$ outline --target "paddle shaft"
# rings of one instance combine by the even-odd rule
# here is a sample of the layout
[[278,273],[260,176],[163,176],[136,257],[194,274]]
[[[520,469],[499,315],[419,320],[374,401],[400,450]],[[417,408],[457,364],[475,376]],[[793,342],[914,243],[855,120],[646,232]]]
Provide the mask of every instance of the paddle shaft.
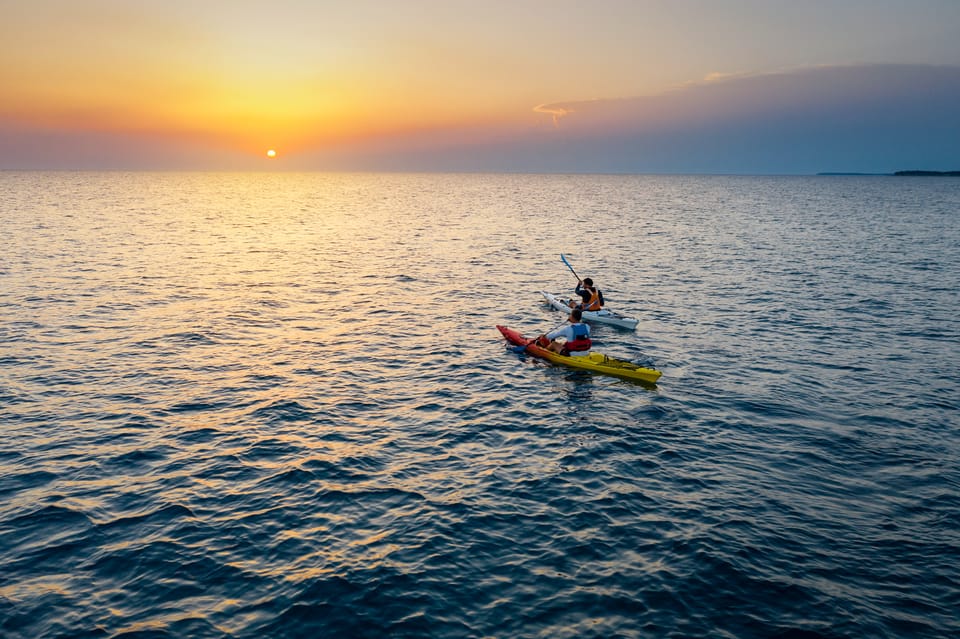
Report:
[[582,280],[569,263],[563,254],[561,254],[561,258],[564,263],[573,274],[574,274],[576,278],[577,276],[578,282],[582,282]]

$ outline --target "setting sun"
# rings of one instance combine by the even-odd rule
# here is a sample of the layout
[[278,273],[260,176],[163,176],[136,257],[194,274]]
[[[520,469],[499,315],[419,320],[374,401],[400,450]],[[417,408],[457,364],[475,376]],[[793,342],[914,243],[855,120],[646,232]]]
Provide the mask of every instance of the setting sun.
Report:
[[274,149],[266,150],[266,154],[268,158],[275,158],[277,154],[277,153]]

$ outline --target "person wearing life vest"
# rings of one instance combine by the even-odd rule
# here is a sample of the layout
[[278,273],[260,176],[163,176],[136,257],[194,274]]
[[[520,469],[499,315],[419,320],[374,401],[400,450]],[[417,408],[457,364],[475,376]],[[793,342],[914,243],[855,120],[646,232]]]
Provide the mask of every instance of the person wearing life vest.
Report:
[[592,279],[588,277],[578,282],[575,292],[582,297],[582,302],[577,306],[583,310],[592,311],[600,311],[605,302],[601,291],[595,287]]
[[[590,327],[582,321],[582,311],[578,308],[573,308],[568,317],[569,324],[539,337],[538,344],[545,348],[559,354],[569,356],[584,356],[589,354],[592,346],[590,335]],[[565,338],[566,342],[558,340],[559,336]]]

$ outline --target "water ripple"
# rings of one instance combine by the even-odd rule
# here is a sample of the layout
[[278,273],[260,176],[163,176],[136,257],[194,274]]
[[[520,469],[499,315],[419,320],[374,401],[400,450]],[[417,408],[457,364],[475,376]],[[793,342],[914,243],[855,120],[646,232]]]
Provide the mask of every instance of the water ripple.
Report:
[[[960,451],[957,434],[958,232],[942,212],[960,210],[957,190],[934,180],[907,196],[894,178],[853,179],[611,176],[7,174],[11,204],[0,225],[5,244],[0,310],[0,631],[4,637],[537,637],[938,638],[960,634]],[[493,327],[502,322],[534,335],[561,321],[536,291],[572,289],[560,252],[600,283],[611,304],[641,319],[637,332],[596,326],[596,348],[664,371],[656,388],[569,370],[508,350]],[[563,234],[531,241],[515,229],[560,227],[592,210],[592,248],[573,247]]]

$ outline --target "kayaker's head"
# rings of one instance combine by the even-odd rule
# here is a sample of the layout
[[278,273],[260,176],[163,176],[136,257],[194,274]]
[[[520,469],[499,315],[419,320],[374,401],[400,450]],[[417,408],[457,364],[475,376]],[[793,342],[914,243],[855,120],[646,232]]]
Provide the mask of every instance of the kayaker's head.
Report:
[[573,308],[570,313],[569,320],[574,323],[579,323],[582,319],[582,310],[579,308]]
[[591,289],[594,285],[592,278],[586,277],[588,278],[584,278],[583,282],[587,287],[591,287]]

